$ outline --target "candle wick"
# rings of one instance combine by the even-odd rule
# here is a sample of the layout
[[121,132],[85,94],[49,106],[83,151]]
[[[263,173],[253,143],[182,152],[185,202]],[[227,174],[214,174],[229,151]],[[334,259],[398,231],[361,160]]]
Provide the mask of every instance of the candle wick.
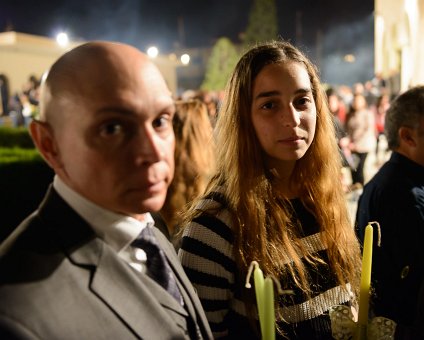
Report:
[[290,295],[294,295],[294,291],[292,290],[282,290],[281,285],[279,281],[274,275],[270,274],[271,275],[266,276],[273,280],[274,286],[275,286],[278,293],[278,295],[288,294]]
[[374,221],[367,223],[371,225],[374,224],[378,225],[377,226],[377,246],[380,247],[381,245],[381,230],[380,225],[377,221]]
[[245,287],[247,288],[251,288],[250,280],[253,269],[253,267],[259,267],[259,265],[257,261],[252,261],[250,264],[246,278]]

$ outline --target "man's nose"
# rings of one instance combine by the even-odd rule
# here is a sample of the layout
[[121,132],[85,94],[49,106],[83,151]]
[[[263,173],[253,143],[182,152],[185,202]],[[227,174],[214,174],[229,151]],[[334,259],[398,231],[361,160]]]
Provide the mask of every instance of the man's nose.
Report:
[[136,165],[149,164],[157,162],[164,158],[164,154],[160,137],[153,131],[149,130],[145,130],[140,132],[137,138],[138,140],[136,144]]

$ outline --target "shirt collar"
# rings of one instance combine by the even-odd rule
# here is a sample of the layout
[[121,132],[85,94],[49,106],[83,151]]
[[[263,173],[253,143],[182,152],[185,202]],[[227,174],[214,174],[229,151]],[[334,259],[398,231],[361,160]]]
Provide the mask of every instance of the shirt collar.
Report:
[[410,176],[416,176],[413,178],[418,178],[423,179],[424,177],[424,167],[402,154],[395,151],[393,151],[391,155],[390,161],[396,163],[402,164],[402,165],[406,171],[407,169],[409,177]]
[[53,187],[64,200],[90,225],[98,236],[114,249],[119,252],[128,246],[140,233],[147,225],[153,225],[154,221],[150,213],[144,214],[144,220],[140,221],[132,217],[113,212],[103,208],[90,201],[69,187],[56,175],[54,176]]

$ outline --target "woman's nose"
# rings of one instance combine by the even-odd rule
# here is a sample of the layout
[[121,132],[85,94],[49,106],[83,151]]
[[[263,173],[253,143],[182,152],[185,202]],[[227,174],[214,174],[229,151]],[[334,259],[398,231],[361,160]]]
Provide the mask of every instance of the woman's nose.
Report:
[[290,126],[288,127],[294,126],[298,126],[300,123],[300,112],[291,104],[289,104],[283,111],[281,115],[284,126]]

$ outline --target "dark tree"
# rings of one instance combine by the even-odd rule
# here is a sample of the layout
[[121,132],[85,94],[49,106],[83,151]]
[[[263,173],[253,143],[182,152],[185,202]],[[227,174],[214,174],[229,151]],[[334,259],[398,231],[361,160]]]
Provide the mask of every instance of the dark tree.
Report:
[[268,41],[272,39],[276,39],[278,34],[278,29],[277,10],[275,0],[254,0],[253,5],[250,11],[248,25],[243,37],[243,44],[248,47],[263,42]]
[[235,46],[227,37],[220,37],[213,47],[207,64],[205,78],[201,86],[202,90],[208,90],[215,91],[224,89],[230,74],[234,68],[239,58],[239,55]]

